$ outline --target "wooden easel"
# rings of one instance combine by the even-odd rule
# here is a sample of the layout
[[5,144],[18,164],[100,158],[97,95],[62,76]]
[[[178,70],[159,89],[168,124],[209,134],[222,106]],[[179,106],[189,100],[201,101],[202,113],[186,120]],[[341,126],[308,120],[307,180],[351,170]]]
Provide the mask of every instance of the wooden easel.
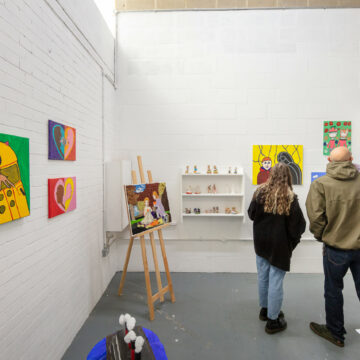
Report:
[[[175,298],[171,276],[167,259],[163,236],[162,229],[170,225],[169,223],[150,229],[137,235],[130,235],[130,239],[127,252],[120,285],[118,291],[118,296],[122,295],[123,288],[125,281],[128,265],[134,240],[136,237],[140,237],[140,241],[144,268],[149,314],[150,320],[154,320],[154,304],[156,300],[160,299],[160,303],[164,301],[164,294],[169,292],[173,303],[175,302]],[[150,275],[148,265],[146,250],[145,239],[145,234],[149,234],[153,256],[157,283],[158,287],[158,292],[153,295],[151,288]],[[156,231],[158,232],[159,240],[163,259],[168,285],[163,288],[162,284],[158,261],[157,256],[154,233]],[[138,156],[137,158],[141,182],[142,184],[146,183],[141,156]],[[137,179],[136,171],[132,170],[132,184],[138,184]],[[153,182],[151,171],[147,171],[149,183]]]

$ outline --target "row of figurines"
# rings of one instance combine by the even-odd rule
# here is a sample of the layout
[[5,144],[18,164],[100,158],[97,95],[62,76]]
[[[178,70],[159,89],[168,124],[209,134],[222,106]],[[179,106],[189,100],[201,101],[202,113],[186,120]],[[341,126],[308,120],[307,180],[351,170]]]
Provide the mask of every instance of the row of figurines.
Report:
[[[201,194],[201,191],[200,186],[197,186],[193,188],[190,184],[189,186],[187,186],[185,193],[188,194]],[[207,186],[207,193],[210,194],[216,194],[217,192],[217,188],[215,184],[211,185],[211,184]],[[234,193],[234,189],[232,185],[227,185],[226,188],[228,193],[230,194]]]
[[[236,206],[232,206],[234,207],[226,207],[224,211],[225,214],[238,214],[241,212],[237,210]],[[208,214],[212,213],[216,214],[220,214],[219,206],[213,206],[212,208],[208,209],[205,210],[205,213]],[[197,214],[201,214],[201,209],[199,208],[194,208],[193,210],[190,208],[185,208],[185,214],[193,214],[191,213]]]
[[[216,165],[213,166],[213,168],[212,170],[210,164],[209,166],[208,164],[206,173],[209,174],[220,174]],[[230,165],[228,169],[228,174],[238,174],[238,167],[234,167],[234,169],[232,172],[232,168]],[[193,173],[196,174],[201,174],[201,172],[199,172],[197,165],[194,165],[194,168]],[[186,167],[185,174],[189,174],[190,172],[188,164]]]

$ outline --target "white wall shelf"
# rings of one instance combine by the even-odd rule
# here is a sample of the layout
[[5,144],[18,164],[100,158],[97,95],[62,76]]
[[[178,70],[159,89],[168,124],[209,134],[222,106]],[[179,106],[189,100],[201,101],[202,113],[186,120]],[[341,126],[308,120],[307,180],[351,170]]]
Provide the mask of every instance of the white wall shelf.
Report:
[[[182,172],[180,178],[180,186],[181,222],[185,218],[194,217],[217,218],[220,223],[222,218],[244,219],[244,173],[242,168],[238,167],[237,174],[229,174],[223,170],[228,167],[221,167],[222,171],[218,174],[207,174],[206,170],[196,174],[190,172],[187,174]],[[226,214],[224,209],[235,207],[239,214]],[[216,193],[208,193],[208,186],[216,186]],[[200,208],[201,214],[194,214],[194,208]],[[206,211],[213,211],[214,207],[218,208],[219,213],[210,212],[206,213]],[[190,186],[193,193],[189,194],[186,193]],[[186,213],[186,209],[191,209],[191,213]]]
[[185,217],[243,217],[244,215],[243,213],[235,214],[216,213],[203,213],[197,214],[193,213],[189,214],[183,213],[182,215]]

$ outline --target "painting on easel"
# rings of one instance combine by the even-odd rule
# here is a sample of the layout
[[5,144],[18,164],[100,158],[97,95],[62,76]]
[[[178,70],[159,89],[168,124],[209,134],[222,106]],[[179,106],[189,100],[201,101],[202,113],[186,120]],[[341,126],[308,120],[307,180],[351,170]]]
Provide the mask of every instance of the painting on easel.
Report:
[[151,183],[149,184],[129,185],[125,186],[125,191],[129,218],[132,235],[136,235],[157,227],[171,222],[171,216],[165,183]]

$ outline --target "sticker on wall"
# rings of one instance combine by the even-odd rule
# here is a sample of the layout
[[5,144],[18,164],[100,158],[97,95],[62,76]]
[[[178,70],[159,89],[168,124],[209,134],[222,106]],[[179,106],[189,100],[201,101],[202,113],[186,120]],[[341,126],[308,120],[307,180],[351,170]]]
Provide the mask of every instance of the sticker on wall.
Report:
[[71,211],[76,209],[76,177],[67,177],[69,178],[64,178],[48,179],[48,217],[52,218],[57,216]]
[[25,217],[30,215],[30,187],[29,164],[29,139],[0,133],[0,224],[1,224]]
[[347,147],[351,152],[351,121],[339,121],[335,122],[331,121],[325,121],[324,124],[323,149],[323,154],[328,156],[334,148],[342,146]]
[[311,175],[311,182],[312,182],[325,175],[326,175],[326,172],[312,172]]
[[48,158],[51,160],[65,160],[72,161],[76,160],[76,129],[53,121],[49,119],[49,154]]
[[256,185],[266,182],[270,174],[271,168],[278,162],[284,163],[289,166],[292,177],[292,181],[294,185],[302,185],[303,159],[303,145],[253,145],[253,184]]
[[166,183],[150,183],[152,184],[130,185],[125,186],[125,191],[128,207],[127,205],[130,225],[132,235],[138,234],[161,225],[171,222],[171,217],[166,187]]

